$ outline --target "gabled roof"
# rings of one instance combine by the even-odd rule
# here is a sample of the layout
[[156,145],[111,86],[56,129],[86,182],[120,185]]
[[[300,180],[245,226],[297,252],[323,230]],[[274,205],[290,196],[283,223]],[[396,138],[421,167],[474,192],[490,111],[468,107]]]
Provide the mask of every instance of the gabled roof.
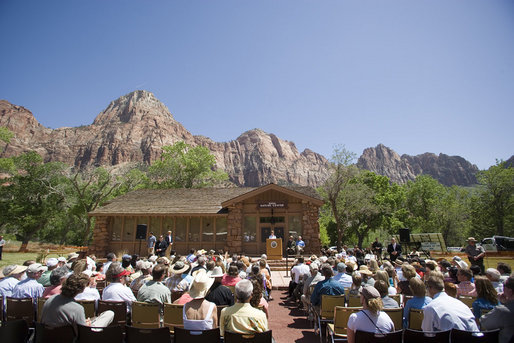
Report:
[[274,184],[268,184],[268,185],[257,188],[233,198],[223,202],[221,206],[226,207],[237,202],[240,202],[257,195],[270,190],[275,190],[292,196],[298,198],[308,201],[312,202],[320,206],[323,204],[323,200],[319,195],[314,189],[310,187],[298,186],[281,186]]
[[135,215],[164,215],[175,214],[192,215],[219,214],[226,213],[222,209],[230,204],[244,200],[268,190],[274,189],[292,196],[310,201],[321,206],[323,202],[315,190],[309,187],[288,186],[284,187],[271,184],[260,188],[250,187],[216,188],[182,189],[143,189],[131,192],[114,199],[102,206],[89,213],[90,216]]

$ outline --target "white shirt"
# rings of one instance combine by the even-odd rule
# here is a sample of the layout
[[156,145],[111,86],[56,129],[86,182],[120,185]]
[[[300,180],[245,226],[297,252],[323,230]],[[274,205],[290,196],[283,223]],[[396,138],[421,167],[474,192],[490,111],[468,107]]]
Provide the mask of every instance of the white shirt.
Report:
[[297,285],[299,283],[300,277],[301,277],[305,274],[309,274],[310,276],[310,270],[309,266],[302,263],[297,265],[292,268],[291,273],[294,274],[294,281]]
[[349,256],[347,256],[346,259],[347,261],[351,261],[355,263],[357,263],[357,260],[355,256],[353,255]]
[[102,300],[109,301],[125,301],[127,304],[127,308],[129,309],[133,301],[137,301],[131,289],[128,287],[118,282],[114,282],[109,284],[103,291],[102,296]]
[[474,315],[468,306],[458,299],[449,296],[444,292],[440,292],[434,296],[432,301],[424,308],[424,318],[422,324],[422,330],[430,332],[435,331],[444,331],[452,329],[456,329],[466,331],[480,331],[477,326]]
[[78,301],[79,300],[95,300],[95,301],[100,299],[100,295],[98,290],[95,288],[90,287],[86,287],[83,292],[78,294],[75,296],[74,300]]
[[394,324],[389,316],[385,312],[381,311],[378,316],[373,314],[368,310],[363,310],[356,313],[351,314],[348,320],[347,327],[353,331],[361,331],[379,333],[387,333],[395,331]]
[[353,282],[351,276],[345,273],[339,273],[334,276],[334,280],[335,280],[340,283],[343,287],[348,288],[350,288]]

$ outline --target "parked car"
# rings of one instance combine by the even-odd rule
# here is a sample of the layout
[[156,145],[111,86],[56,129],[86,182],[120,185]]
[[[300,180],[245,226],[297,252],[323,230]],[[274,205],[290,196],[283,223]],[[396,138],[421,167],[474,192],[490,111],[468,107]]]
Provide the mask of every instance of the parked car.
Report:
[[492,237],[484,238],[481,243],[482,247],[487,251],[514,251],[514,238],[510,237],[500,236],[494,236]]

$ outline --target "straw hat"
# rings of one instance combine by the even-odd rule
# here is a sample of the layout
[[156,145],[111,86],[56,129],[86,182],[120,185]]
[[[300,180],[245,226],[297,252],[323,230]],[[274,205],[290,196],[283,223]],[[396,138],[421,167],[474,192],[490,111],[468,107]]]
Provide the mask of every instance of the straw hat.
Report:
[[185,272],[189,267],[190,266],[184,263],[185,262],[178,260],[180,261],[178,261],[170,267],[170,269],[171,273],[176,274],[181,274]]
[[194,299],[204,298],[207,294],[210,288],[214,281],[214,279],[208,276],[206,272],[199,272],[195,277],[192,283],[191,287],[189,291],[189,295]]
[[473,237],[468,237],[467,241],[469,242],[470,241],[477,242],[477,240]]
[[4,268],[3,267],[2,273],[4,277],[10,277],[8,276],[19,274],[27,270],[27,266],[13,265],[9,265]]
[[368,268],[367,266],[363,265],[362,264],[359,268],[359,272],[362,274],[369,276],[373,274]]

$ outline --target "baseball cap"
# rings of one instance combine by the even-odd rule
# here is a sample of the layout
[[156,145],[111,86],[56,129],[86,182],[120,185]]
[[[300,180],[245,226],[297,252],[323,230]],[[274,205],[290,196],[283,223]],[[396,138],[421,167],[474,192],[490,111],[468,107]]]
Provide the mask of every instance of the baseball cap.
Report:
[[57,258],[49,258],[46,262],[47,267],[53,267],[57,265],[59,261],[58,260]]
[[43,264],[38,263],[34,263],[27,267],[27,272],[31,273],[35,273],[41,271],[46,271],[47,269],[48,268],[41,265]]

